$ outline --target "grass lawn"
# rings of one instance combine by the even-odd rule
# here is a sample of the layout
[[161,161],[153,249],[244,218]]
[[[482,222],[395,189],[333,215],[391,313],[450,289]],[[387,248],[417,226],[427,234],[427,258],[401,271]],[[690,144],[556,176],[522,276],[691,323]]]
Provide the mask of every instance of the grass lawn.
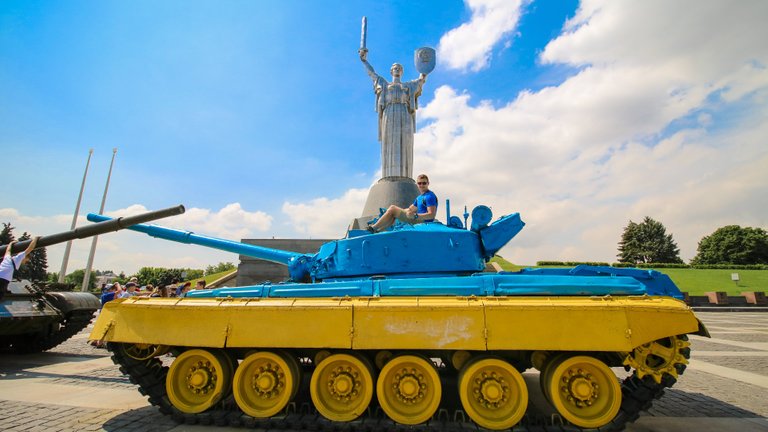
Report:
[[[768,270],[742,270],[720,269],[685,269],[670,268],[666,269],[657,269],[662,273],[667,274],[682,292],[687,292],[691,295],[702,295],[706,292],[717,291],[724,291],[733,296],[737,296],[744,291],[759,291],[768,292]],[[505,271],[517,271],[523,268],[536,268],[536,266],[515,265],[497,256],[491,260],[500,265]],[[731,273],[738,273],[740,280],[738,284],[731,280]]]
[[209,284],[214,281],[226,275],[236,271],[236,269],[231,269],[233,270],[228,270],[221,272],[208,275],[202,278],[195,279],[189,281],[193,284],[192,285],[193,290],[197,281],[203,279],[205,280],[206,284]]
[[[706,292],[715,291],[724,291],[733,296],[737,296],[744,291],[759,291],[768,292],[768,270],[743,270],[721,269],[659,269],[659,271],[668,275],[682,291],[687,292],[691,295],[702,295]],[[738,284],[730,279],[732,273],[738,273],[740,280]]]

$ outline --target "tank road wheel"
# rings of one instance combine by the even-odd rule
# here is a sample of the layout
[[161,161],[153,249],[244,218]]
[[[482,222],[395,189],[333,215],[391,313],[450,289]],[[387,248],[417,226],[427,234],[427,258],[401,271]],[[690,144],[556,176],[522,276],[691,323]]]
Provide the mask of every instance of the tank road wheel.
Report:
[[271,417],[284,409],[294,395],[299,383],[297,375],[290,364],[291,360],[287,359],[282,355],[270,352],[255,352],[248,355],[239,366],[235,374],[233,382],[233,393],[238,406],[248,415],[259,418]]
[[226,395],[232,378],[230,365],[225,365],[224,359],[214,353],[200,349],[191,349],[178,356],[169,369],[166,380],[166,390],[171,403],[182,412],[189,413],[200,413],[211,407]]
[[460,371],[458,385],[461,401],[465,411],[474,422],[485,428],[493,430],[499,430],[511,428],[521,420],[527,408],[528,402],[528,391],[522,375],[509,363],[501,359],[485,357],[470,362]]
[[329,420],[338,421],[352,421],[364,413],[372,399],[374,386],[371,366],[368,360],[361,356],[348,354],[332,354],[319,363],[312,374],[310,385],[310,392],[313,403],[319,413]]
[[139,361],[143,361],[155,357],[163,355],[169,352],[171,346],[163,345],[141,344],[121,344],[121,348],[126,356]]
[[636,348],[628,355],[623,364],[631,367],[635,369],[640,380],[646,375],[651,375],[657,384],[661,384],[664,374],[668,374],[677,379],[678,375],[677,366],[689,364],[686,357],[690,351],[686,334],[657,340],[653,342],[642,345]]
[[548,375],[547,387],[549,399],[552,404],[563,417],[575,425],[586,428],[597,428],[605,425],[611,421],[617,414],[621,405],[621,386],[615,374],[606,364],[595,358],[587,356],[574,356],[557,361]]
[[377,384],[377,394],[380,405],[389,418],[399,423],[412,425],[422,423],[430,419],[438,408],[441,397],[441,383],[436,369],[433,364],[424,357],[411,355],[403,355],[391,359],[381,370]]

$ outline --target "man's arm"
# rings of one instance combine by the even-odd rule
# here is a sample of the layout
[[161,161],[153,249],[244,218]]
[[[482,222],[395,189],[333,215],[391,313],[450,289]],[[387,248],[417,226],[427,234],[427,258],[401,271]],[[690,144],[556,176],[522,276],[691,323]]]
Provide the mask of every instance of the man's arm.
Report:
[[427,213],[418,214],[416,219],[419,220],[430,220],[435,219],[437,206],[428,206],[427,209]]

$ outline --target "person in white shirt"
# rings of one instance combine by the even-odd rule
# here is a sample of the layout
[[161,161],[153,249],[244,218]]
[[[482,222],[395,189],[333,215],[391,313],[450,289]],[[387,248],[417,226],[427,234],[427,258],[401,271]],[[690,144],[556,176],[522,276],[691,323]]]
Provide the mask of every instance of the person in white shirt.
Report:
[[8,291],[8,286],[13,279],[15,271],[28,260],[29,254],[35,247],[39,237],[35,237],[31,241],[28,247],[23,251],[13,256],[12,251],[13,241],[7,245],[2,261],[0,261],[0,298],[1,300]]

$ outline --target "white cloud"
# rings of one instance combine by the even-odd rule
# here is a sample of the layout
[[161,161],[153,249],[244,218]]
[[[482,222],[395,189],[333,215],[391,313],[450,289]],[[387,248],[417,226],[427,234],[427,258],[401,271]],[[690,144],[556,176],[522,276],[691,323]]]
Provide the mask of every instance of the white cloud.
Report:
[[[125,230],[99,236],[93,269],[123,271],[130,274],[145,266],[202,268],[220,262],[238,262],[238,255],[194,245],[184,245],[150,237],[144,234]],[[273,217],[261,211],[251,212],[243,209],[239,203],[231,203],[217,211],[209,209],[189,208],[184,214],[155,221],[158,225],[179,229],[193,231],[198,234],[238,241],[243,238],[263,237],[271,227]],[[9,222],[15,227],[14,232],[17,236],[26,231],[34,235],[47,235],[69,230],[71,223],[72,215],[30,216],[21,214],[15,209],[3,207],[0,211],[0,221]],[[85,268],[92,242],[91,238],[74,240],[67,271]],[[64,244],[47,247],[49,272],[59,272],[65,248]],[[134,215],[148,211],[144,205],[135,204],[122,209],[106,212],[109,217],[118,217]],[[77,227],[89,224],[84,214],[78,218]]]
[[528,1],[518,0],[464,0],[472,15],[470,21],[451,30],[441,37],[438,48],[438,60],[452,69],[469,69],[473,71],[478,71],[487,67],[490,63],[491,51],[498,42],[510,34],[515,27],[519,19],[521,6]]
[[346,228],[354,218],[360,217],[369,189],[349,189],[342,197],[333,199],[322,197],[314,199],[307,203],[297,203],[285,202],[282,207],[282,211],[289,219],[297,232],[315,238],[338,238],[343,237]]
[[579,65],[580,71],[559,85],[535,92],[525,91],[500,108],[483,101],[473,101],[470,93],[443,86],[435,90],[435,98],[418,112],[423,126],[415,140],[414,172],[427,172],[441,201],[439,217],[444,220],[444,198],[451,198],[454,215],[478,204],[491,205],[496,216],[518,211],[529,225],[500,253],[515,262],[529,265],[539,260],[587,260],[614,261],[620,233],[629,220],[640,221],[646,214],[665,224],[680,246],[683,259],[693,258],[699,239],[726,224],[768,227],[768,147],[764,146],[768,130],[768,44],[768,29],[762,23],[768,12],[768,1],[730,3],[697,1],[657,2],[628,2],[586,0],[560,36],[551,42],[540,56],[543,62]]

